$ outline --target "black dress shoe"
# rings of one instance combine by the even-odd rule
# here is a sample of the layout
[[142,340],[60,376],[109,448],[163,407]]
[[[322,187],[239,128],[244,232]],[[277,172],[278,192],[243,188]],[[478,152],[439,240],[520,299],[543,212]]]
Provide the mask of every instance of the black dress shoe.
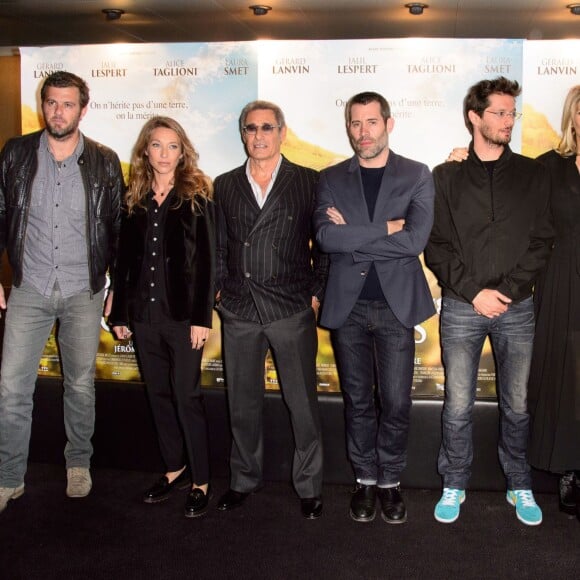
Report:
[[575,491],[576,485],[576,480],[574,472],[568,472],[560,476],[559,481],[559,509],[563,512],[572,515],[576,514],[576,495]]
[[321,497],[315,497],[311,498],[300,498],[302,516],[308,519],[316,519],[322,516],[323,504]]
[[206,513],[211,495],[210,487],[208,486],[207,492],[205,494],[201,488],[195,488],[191,490],[187,497],[185,508],[185,516],[189,518],[193,518],[201,516]]
[[249,493],[245,492],[240,492],[230,489],[223,495],[222,495],[218,502],[217,509],[221,511],[225,511],[241,507],[247,497],[248,497]]
[[356,483],[350,503],[350,517],[354,520],[360,522],[370,522],[374,520],[376,512],[376,485],[365,485],[360,483]]
[[170,483],[165,474],[149,489],[143,494],[143,501],[146,503],[157,503],[166,500],[174,489],[185,489],[192,486],[188,469],[184,469],[184,471]]
[[407,512],[403,498],[400,490],[400,486],[385,488],[378,488],[378,494],[381,505],[381,516],[384,521],[390,524],[400,524],[405,522],[407,518]]

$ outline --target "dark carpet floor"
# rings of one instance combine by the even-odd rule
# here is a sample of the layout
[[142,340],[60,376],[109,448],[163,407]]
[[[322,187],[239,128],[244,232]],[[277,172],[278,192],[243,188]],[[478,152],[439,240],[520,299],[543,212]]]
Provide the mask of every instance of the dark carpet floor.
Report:
[[[203,518],[187,519],[182,515],[184,492],[178,492],[160,505],[142,505],[140,495],[157,477],[152,473],[99,469],[93,470],[94,491],[85,500],[65,498],[65,475],[63,466],[32,464],[27,475],[25,495],[11,503],[0,516],[0,576],[1,580],[104,579],[143,580],[204,579],[380,579],[397,578],[454,579],[557,579],[580,578],[580,522],[558,512],[555,494],[536,495],[544,513],[544,524],[535,528],[521,525],[501,492],[469,492],[459,520],[450,526],[437,523],[431,514],[440,492],[432,490],[404,490],[409,514],[408,523],[396,526],[384,523],[379,517],[367,525],[354,522],[348,518],[349,487],[330,484],[324,488],[324,516],[312,522],[301,518],[298,500],[287,483],[269,483],[257,494],[250,496],[242,508],[224,513],[212,508]],[[214,501],[226,489],[226,480],[214,481]]]

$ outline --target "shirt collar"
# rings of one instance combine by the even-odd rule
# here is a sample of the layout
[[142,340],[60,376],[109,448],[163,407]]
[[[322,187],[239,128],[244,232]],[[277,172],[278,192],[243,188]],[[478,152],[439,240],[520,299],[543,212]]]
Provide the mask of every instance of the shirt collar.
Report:
[[246,163],[246,175],[259,206],[262,208],[271,190],[276,179],[278,173],[280,169],[283,158],[284,157],[280,154],[277,164],[272,173],[270,181],[266,190],[265,194],[262,194],[262,191],[260,187],[253,178],[251,174],[250,163],[250,159],[249,157]]
[[[70,157],[76,161],[78,161],[84,150],[84,137],[82,133],[83,132],[79,132],[79,140],[74,150]],[[44,148],[47,152],[51,158],[54,158],[49,146],[46,128],[40,135],[40,146]]]

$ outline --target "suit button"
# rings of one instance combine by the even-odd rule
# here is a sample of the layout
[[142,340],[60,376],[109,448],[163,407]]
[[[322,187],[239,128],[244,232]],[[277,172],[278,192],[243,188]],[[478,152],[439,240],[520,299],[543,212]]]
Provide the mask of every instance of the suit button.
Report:
[[248,272],[245,272],[244,275],[246,278],[250,278],[251,276],[252,275]]
[[245,243],[244,241],[244,246],[247,247],[251,246],[250,245],[250,243],[246,241]]
[[367,271],[362,271],[361,270],[360,275],[363,277],[367,276]]

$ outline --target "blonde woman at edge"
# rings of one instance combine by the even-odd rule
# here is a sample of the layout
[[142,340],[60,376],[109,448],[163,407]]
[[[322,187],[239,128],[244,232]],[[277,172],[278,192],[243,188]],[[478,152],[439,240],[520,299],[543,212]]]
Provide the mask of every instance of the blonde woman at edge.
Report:
[[528,449],[528,458],[531,466],[558,474],[560,511],[570,514],[575,514],[580,520],[580,85],[575,85],[568,93],[563,106],[560,142],[556,149],[543,154],[537,159],[549,169],[551,188],[551,204],[556,236],[551,257],[535,287],[536,329],[528,392],[531,437]]

